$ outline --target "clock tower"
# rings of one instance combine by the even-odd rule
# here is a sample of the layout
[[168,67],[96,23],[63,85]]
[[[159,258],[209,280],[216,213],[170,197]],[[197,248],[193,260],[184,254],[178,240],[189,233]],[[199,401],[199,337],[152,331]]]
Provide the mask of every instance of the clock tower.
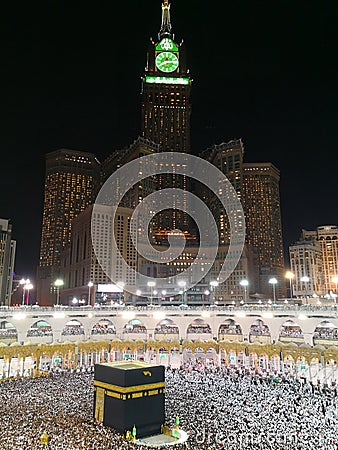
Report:
[[162,6],[162,22],[157,42],[151,41],[147,57],[147,64],[142,82],[142,124],[141,135],[160,145],[160,151],[168,151],[189,152],[190,146],[190,124],[191,106],[190,102],[191,80],[187,69],[183,41],[179,45],[175,42],[171,24],[169,0],[164,0]]

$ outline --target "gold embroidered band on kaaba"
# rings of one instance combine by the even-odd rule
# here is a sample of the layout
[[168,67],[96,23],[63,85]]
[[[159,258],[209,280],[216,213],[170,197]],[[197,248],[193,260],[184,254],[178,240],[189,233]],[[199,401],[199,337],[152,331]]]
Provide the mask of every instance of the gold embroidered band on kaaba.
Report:
[[112,397],[119,399],[124,400],[143,397],[156,395],[165,393],[165,383],[163,382],[133,386],[123,387],[102,382],[94,380],[94,386],[96,389],[100,388],[106,390],[106,395]]

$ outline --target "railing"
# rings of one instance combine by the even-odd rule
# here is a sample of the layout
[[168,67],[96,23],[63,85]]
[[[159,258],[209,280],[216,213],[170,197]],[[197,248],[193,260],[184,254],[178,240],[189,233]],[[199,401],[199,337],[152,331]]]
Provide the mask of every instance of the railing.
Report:
[[156,311],[160,310],[167,311],[179,311],[183,312],[187,311],[202,311],[227,312],[258,312],[276,311],[289,312],[338,312],[338,305],[331,306],[305,305],[297,306],[299,305],[253,305],[231,306],[183,306],[149,306],[123,306],[119,307],[107,305],[97,306],[93,307],[89,306],[61,306],[41,307],[36,305],[28,306],[24,306],[12,307],[0,306],[0,312],[16,312],[21,311],[44,312],[66,311],[75,312],[92,312],[104,310],[119,311],[124,311],[128,310],[133,311]]

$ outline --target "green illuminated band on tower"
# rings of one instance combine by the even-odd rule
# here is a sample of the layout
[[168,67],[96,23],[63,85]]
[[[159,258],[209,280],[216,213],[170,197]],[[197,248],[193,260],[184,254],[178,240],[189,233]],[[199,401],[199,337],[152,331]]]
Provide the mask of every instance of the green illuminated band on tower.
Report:
[[146,83],[161,84],[175,84],[188,85],[190,81],[189,78],[184,78],[166,77],[162,77],[146,76],[145,79]]

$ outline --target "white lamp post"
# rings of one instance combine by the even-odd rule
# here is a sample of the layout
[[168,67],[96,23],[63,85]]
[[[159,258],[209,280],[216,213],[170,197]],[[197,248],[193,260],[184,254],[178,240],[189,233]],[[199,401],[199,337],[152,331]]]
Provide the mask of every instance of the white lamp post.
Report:
[[22,297],[22,306],[24,306],[25,302],[25,285],[26,285],[31,282],[30,281],[29,279],[24,279],[24,278],[19,281],[20,286],[21,284],[23,288]]
[[300,278],[300,281],[304,283],[305,297],[305,303],[308,304],[307,294],[308,296],[307,284],[310,280],[311,279],[307,276],[304,276]]
[[155,281],[148,281],[147,284],[148,287],[150,287],[151,298],[150,305],[152,305],[153,301],[153,289],[156,285]]
[[57,290],[56,295],[56,306],[60,305],[59,304],[60,296],[60,286],[61,288],[64,284],[64,281],[62,279],[58,279],[54,282],[54,286],[55,286]]
[[206,298],[207,297],[210,295],[210,292],[207,288],[204,292],[205,300]]
[[88,284],[88,301],[87,305],[90,306],[91,306],[91,288],[93,287],[94,283],[91,281],[89,281]]
[[33,289],[33,287],[32,282],[31,284],[29,278],[27,281],[26,279],[26,284],[24,286],[24,291],[27,291],[26,296],[26,305],[30,304],[29,303],[29,294],[31,289]]
[[164,288],[161,292],[161,300],[164,299],[165,301],[166,294],[167,292]]
[[269,278],[269,282],[272,286],[273,290],[273,302],[275,305],[276,301],[276,285],[278,282],[278,280],[274,277],[270,279]]
[[119,302],[120,304],[124,303],[121,301],[124,300],[124,289],[125,283],[123,281],[119,281],[118,283],[117,281],[117,286],[119,286],[122,290],[119,295]]
[[212,296],[211,301],[214,306],[215,303],[215,288],[218,287],[219,283],[217,280],[211,280],[210,283]]
[[292,300],[293,296],[292,285],[292,280],[293,280],[295,276],[293,272],[289,271],[287,271],[285,275],[285,278],[289,280],[290,297]]
[[187,284],[186,281],[182,280],[181,279],[178,283],[178,286],[181,287],[180,293],[182,296],[182,304],[185,304],[185,298],[184,294],[186,285]]
[[335,293],[336,295],[334,297],[334,303],[336,306],[336,300],[338,292],[338,276],[336,276],[332,278],[332,282],[335,283]]
[[240,281],[240,285],[244,288],[244,302],[246,305],[247,299],[247,288],[249,284],[248,280],[244,279]]

